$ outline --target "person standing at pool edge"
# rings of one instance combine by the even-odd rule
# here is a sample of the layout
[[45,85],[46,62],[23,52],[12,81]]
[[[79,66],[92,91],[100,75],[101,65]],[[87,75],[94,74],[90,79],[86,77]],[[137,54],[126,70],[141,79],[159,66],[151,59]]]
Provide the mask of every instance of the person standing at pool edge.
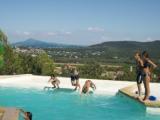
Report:
[[143,101],[144,101],[148,100],[150,93],[150,84],[149,86],[151,79],[151,71],[152,73],[151,68],[152,66],[154,70],[157,66],[155,63],[150,60],[149,55],[145,50],[142,54],[143,66],[143,75],[144,83],[145,91],[145,95],[143,99]]
[[136,52],[134,58],[135,56],[136,66],[136,75],[137,73],[136,79],[137,83],[138,91],[139,96],[141,96],[142,89],[141,86],[143,79],[142,73],[143,67],[143,61],[142,61],[140,52]]

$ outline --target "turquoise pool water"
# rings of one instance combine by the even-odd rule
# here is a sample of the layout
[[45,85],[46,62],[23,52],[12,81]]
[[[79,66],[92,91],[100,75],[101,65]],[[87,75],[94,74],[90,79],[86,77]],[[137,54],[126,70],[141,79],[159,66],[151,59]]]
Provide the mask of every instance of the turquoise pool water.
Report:
[[54,91],[52,90],[32,90],[24,89],[4,88],[0,88],[0,106],[15,106],[32,112],[33,114],[33,120],[159,120],[160,116],[158,115],[154,115],[148,114],[145,112],[145,108],[123,97],[118,96],[96,95],[92,94],[88,96],[81,96],[76,92],[71,91],[73,90],[62,89]]

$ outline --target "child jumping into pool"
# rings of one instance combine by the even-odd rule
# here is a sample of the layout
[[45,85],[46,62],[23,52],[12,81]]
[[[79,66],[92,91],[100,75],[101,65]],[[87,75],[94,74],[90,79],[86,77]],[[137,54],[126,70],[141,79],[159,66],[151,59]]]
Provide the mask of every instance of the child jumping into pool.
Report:
[[85,83],[82,89],[82,93],[86,94],[86,93],[90,92],[89,91],[90,86],[94,91],[96,88],[96,87],[94,83],[90,80],[86,80],[88,81],[85,81]]
[[79,73],[76,67],[69,65],[67,65],[67,66],[70,71],[71,75],[70,74],[71,80],[71,81],[72,86],[76,86],[75,87],[74,91],[75,89],[76,91],[79,86],[79,90],[81,88],[79,82]]
[[48,82],[50,82],[53,86],[53,88],[59,88],[60,80],[56,77],[54,76],[56,75],[52,74],[51,77]]

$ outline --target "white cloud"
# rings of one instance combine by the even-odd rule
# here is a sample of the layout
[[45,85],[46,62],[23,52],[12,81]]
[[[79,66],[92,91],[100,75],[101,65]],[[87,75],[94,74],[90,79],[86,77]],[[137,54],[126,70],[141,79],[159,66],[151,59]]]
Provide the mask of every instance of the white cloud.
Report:
[[71,32],[65,32],[66,35],[71,35],[73,33]]
[[103,32],[105,30],[103,28],[95,27],[88,27],[88,29],[86,30],[93,32]]
[[22,36],[26,36],[31,35],[31,33],[26,31],[25,32],[17,30],[11,34],[14,34],[12,35]]
[[58,36],[58,37],[66,35],[71,35],[73,33],[71,32],[49,32],[44,34],[47,34],[45,35],[52,36]]
[[48,32],[47,35],[54,36],[58,34],[54,32]]
[[23,32],[23,34],[28,36],[28,35],[32,34],[29,32]]

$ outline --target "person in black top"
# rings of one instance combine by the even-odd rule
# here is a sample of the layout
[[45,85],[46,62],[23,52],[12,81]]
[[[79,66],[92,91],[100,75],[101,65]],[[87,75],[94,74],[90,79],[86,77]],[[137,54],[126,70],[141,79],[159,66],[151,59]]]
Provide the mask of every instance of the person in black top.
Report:
[[145,50],[142,54],[143,66],[143,75],[144,85],[145,91],[145,95],[143,99],[144,103],[147,99],[148,100],[150,93],[150,85],[149,84],[151,80],[151,73],[153,68],[154,70],[157,66],[149,57],[149,55]]

